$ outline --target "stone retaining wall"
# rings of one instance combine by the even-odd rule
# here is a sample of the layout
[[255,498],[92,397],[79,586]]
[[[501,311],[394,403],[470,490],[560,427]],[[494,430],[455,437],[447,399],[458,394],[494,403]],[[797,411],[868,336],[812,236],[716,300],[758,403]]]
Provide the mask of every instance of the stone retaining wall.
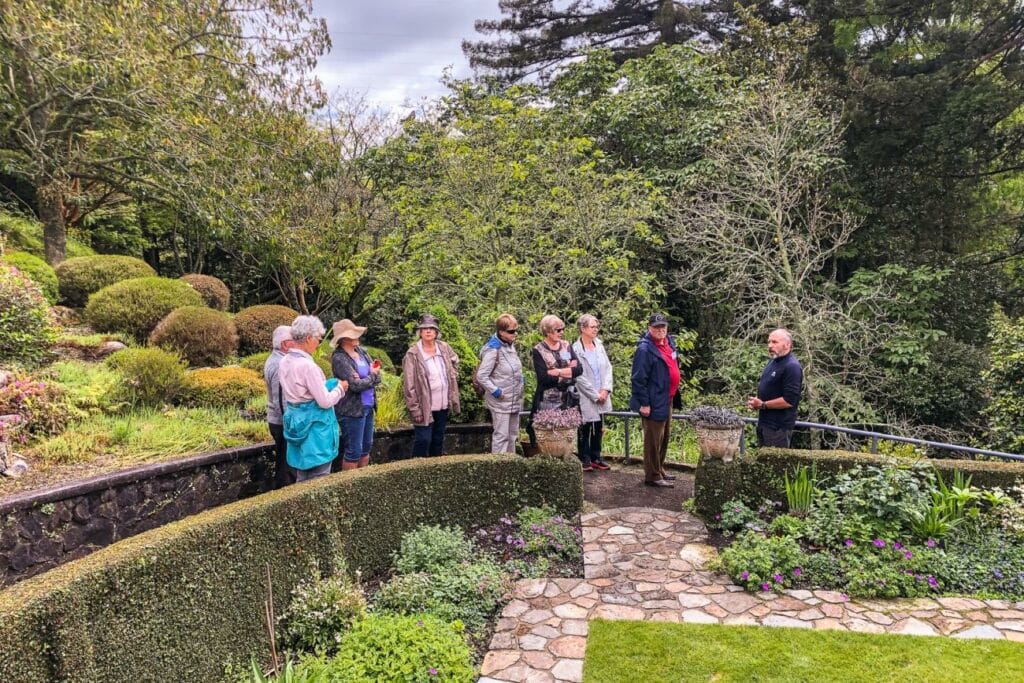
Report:
[[[155,463],[0,499],[0,586],[9,585],[95,551],[114,542],[205,510],[249,497],[270,490],[274,474],[272,445],[261,444]],[[446,452],[452,454],[489,453],[491,426],[487,425],[451,425],[446,432]],[[413,429],[376,433],[371,462],[382,463],[410,458]]]

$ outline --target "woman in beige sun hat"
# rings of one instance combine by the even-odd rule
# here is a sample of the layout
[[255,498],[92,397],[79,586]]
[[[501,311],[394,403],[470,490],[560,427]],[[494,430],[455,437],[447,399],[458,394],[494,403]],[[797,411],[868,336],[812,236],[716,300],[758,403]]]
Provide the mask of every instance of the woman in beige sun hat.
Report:
[[373,361],[364,349],[359,345],[359,340],[368,328],[355,325],[349,318],[333,323],[331,346],[335,348],[331,362],[334,376],[349,383],[348,393],[334,408],[341,430],[339,454],[342,458],[342,470],[364,467],[368,465],[373,441],[376,400],[375,387],[381,383],[380,363]]

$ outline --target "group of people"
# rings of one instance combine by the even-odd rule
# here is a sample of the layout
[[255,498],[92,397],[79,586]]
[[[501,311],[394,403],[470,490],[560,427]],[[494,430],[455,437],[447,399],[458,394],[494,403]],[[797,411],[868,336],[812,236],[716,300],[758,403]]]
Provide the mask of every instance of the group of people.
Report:
[[[269,398],[267,417],[276,448],[276,487],[325,475],[337,460],[343,470],[368,466],[373,441],[376,388],[381,383],[381,366],[359,344],[366,329],[346,319],[333,324],[331,369],[334,376],[328,379],[312,357],[327,331],[315,316],[300,316],[289,326],[278,327],[273,334],[273,350],[263,369]],[[571,345],[565,339],[565,323],[556,315],[545,315],[539,323],[543,339],[532,348],[532,364],[537,380],[526,425],[531,448],[537,444],[532,418],[540,410],[579,408],[583,422],[577,431],[577,454],[584,472],[610,469],[602,456],[603,416],[612,409],[613,374],[610,359],[598,335],[601,322],[589,313],[577,319],[578,337]],[[643,433],[645,485],[672,488],[675,476],[665,470],[673,408],[681,408],[679,353],[665,314],[650,315],[647,332],[638,340],[631,370],[629,407],[640,415]],[[403,394],[414,426],[413,457],[442,455],[448,417],[459,414],[458,355],[442,339],[437,318],[425,314],[416,326],[417,339],[402,359]],[[512,314],[498,316],[494,333],[482,347],[473,383],[482,392],[492,421],[492,453],[515,453],[525,395],[525,376],[516,345],[520,324]],[[794,427],[802,383],[802,368],[792,353],[792,334],[781,328],[769,334],[768,349],[771,359],[747,407],[758,412],[758,445],[787,447]]]
[[[368,466],[373,443],[377,387],[381,382],[381,362],[371,358],[359,342],[367,329],[346,319],[333,323],[331,367],[333,377],[328,378],[313,357],[327,330],[316,316],[298,316],[291,325],[276,328],[272,336],[272,351],[264,366],[264,378],[268,395],[267,419],[276,450],[276,488],[325,475],[339,462],[341,471]],[[459,393],[456,373],[458,360],[450,346],[438,339],[440,332],[437,318],[427,315],[421,319],[416,329],[420,339],[408,350],[403,363],[404,397],[415,427],[413,456],[441,455],[448,416],[459,412]]]

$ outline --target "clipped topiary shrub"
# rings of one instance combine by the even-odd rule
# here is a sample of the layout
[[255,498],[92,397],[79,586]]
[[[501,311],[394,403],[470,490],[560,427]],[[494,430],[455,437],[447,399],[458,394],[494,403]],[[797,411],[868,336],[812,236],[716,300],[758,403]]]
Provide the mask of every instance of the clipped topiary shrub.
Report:
[[429,615],[400,616],[372,614],[357,623],[341,639],[338,655],[330,659],[312,659],[304,661],[299,668],[299,673],[308,676],[308,680],[338,683],[363,683],[369,681],[444,681],[448,683],[473,683],[477,678],[471,659],[471,653],[462,635],[464,630],[462,623],[448,623]]
[[120,255],[94,255],[67,259],[56,266],[55,270],[59,283],[60,300],[63,304],[74,307],[81,307],[86,305],[91,294],[120,281],[157,275],[154,269],[142,260],[133,257]]
[[234,322],[227,313],[203,306],[185,306],[174,310],[160,321],[149,337],[149,344],[179,351],[186,360],[194,367],[219,365],[236,353],[238,345],[238,336]]
[[0,265],[0,361],[30,364],[40,363],[56,336],[51,324],[47,302],[38,285],[16,268],[8,265]]
[[240,359],[238,365],[246,369],[252,370],[262,375],[265,364],[271,353],[270,351],[266,351],[248,355]]
[[244,355],[270,350],[272,345],[272,334],[274,329],[281,325],[290,325],[299,313],[287,307],[278,305],[258,305],[243,309],[236,314],[235,322],[240,338],[240,353]]
[[562,514],[577,514],[582,506],[582,475],[577,461],[482,455],[409,460],[355,471],[346,476],[326,477],[219,507],[120,541],[88,556],[0,591],[0,679],[8,683],[33,683],[50,680],[85,681],[116,680],[221,680],[226,664],[248,667],[252,654],[268,652],[263,607],[269,568],[275,605],[286,610],[291,591],[318,567],[323,574],[333,573],[340,555],[351,569],[369,577],[386,570],[403,534],[423,524],[489,525],[527,505],[550,504]]
[[39,286],[48,303],[52,305],[57,302],[59,292],[57,276],[53,268],[42,259],[26,252],[14,251],[4,254],[3,259],[8,264],[17,268]]
[[249,400],[265,392],[265,384],[260,374],[247,369],[235,366],[214,368],[202,368],[188,373],[184,398],[184,402],[193,406],[224,407],[229,408],[233,407],[240,408]]
[[203,301],[199,294],[186,283],[179,280],[157,277],[144,277],[119,282],[104,288],[91,296],[85,310],[85,321],[98,332],[123,332],[131,335],[140,341],[145,341],[160,321],[175,309],[187,306],[203,306]]
[[153,406],[172,403],[183,390],[186,380],[186,364],[177,353],[158,348],[128,348],[109,357],[106,362],[107,366],[117,372],[119,376],[112,397],[114,401],[124,403],[127,407],[144,406]]
[[227,311],[230,301],[230,290],[222,280],[213,276],[191,273],[181,276],[180,279],[186,282],[202,296],[207,306],[216,310]]

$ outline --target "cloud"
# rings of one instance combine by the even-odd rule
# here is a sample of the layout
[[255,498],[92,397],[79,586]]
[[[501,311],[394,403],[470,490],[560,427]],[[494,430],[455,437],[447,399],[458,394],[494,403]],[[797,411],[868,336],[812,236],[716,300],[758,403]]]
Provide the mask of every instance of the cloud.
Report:
[[388,108],[403,109],[406,102],[414,102],[424,97],[435,97],[445,92],[439,80],[446,67],[452,67],[454,75],[461,77],[471,75],[468,63],[461,51],[461,40],[477,36],[472,23],[477,19],[500,15],[496,0],[314,0],[315,12],[326,19],[333,44],[331,52],[321,58],[316,72],[329,91],[342,90],[364,93],[371,102]]

